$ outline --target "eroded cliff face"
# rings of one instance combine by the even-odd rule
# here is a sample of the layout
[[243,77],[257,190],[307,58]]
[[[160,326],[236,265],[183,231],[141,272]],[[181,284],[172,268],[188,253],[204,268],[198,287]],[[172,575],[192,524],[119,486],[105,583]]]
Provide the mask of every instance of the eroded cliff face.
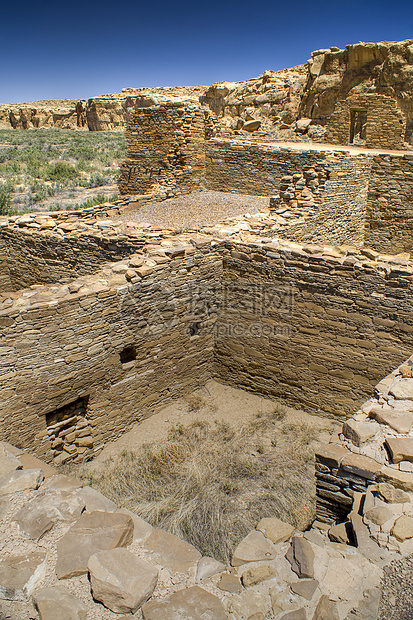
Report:
[[299,110],[299,116],[311,118],[313,123],[327,125],[337,103],[353,95],[368,94],[384,95],[395,99],[406,120],[406,142],[411,142],[413,127],[413,39],[399,42],[360,43],[346,46],[344,50],[337,48],[314,51],[308,63],[308,76]]
[[44,128],[55,128],[75,130],[104,131],[124,131],[132,109],[152,106],[158,103],[183,99],[198,102],[199,97],[204,91],[206,87],[171,87],[159,88],[123,89],[121,94],[111,94],[94,97],[87,100],[73,100],[43,101],[15,104],[6,104],[0,105],[0,128],[17,128],[21,129]]

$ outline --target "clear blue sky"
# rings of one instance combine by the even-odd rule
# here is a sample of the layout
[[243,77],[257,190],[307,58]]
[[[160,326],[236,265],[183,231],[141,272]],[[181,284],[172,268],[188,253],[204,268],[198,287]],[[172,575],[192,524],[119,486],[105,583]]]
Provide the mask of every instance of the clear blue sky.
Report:
[[96,95],[120,91],[124,87],[209,84],[220,80],[237,81],[256,76],[268,69],[275,70],[306,62],[312,50],[335,45],[340,47],[360,41],[399,40],[413,37],[413,0],[380,0],[354,1],[320,0],[316,2],[279,0],[234,1],[210,0],[144,1],[108,0],[81,2],[59,2],[48,0],[21,0],[15,4],[10,2],[3,3],[0,15],[0,103],[31,101],[41,99],[86,98]]

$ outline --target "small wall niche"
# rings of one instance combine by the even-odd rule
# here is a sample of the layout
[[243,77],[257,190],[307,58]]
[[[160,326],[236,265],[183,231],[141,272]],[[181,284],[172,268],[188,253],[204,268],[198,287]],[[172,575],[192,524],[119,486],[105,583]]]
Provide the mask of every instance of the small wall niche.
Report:
[[46,414],[46,426],[49,437],[53,459],[55,464],[63,464],[69,462],[73,462],[78,463],[90,459],[93,455],[93,432],[87,418],[87,408],[89,397],[85,396],[77,399],[65,405]]
[[190,337],[197,336],[201,328],[201,323],[197,322],[192,324],[189,327],[189,333]]
[[134,345],[127,345],[129,346],[125,346],[119,354],[121,363],[126,364],[136,360],[137,354],[136,349]]
[[351,110],[350,115],[350,144],[365,145],[366,141],[367,112],[367,110],[358,109],[360,110]]

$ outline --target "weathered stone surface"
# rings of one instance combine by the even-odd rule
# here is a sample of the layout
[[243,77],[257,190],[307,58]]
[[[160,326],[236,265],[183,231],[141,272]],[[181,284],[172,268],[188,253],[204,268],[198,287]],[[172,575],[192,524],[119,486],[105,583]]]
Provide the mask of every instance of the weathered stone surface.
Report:
[[231,565],[236,567],[246,563],[251,562],[274,559],[276,552],[274,545],[260,532],[256,531],[251,531],[239,544],[235,550],[231,561]]
[[357,609],[351,611],[346,620],[377,620],[379,613],[379,609],[381,594],[380,588],[370,588],[363,593],[363,598],[358,601]]
[[271,602],[268,596],[252,590],[248,590],[236,595],[226,598],[223,603],[228,614],[227,618],[233,618],[239,620],[243,619],[254,620],[264,620],[270,612],[271,606]]
[[86,508],[86,512],[90,513],[96,511],[102,511],[111,512],[116,510],[117,508],[116,504],[111,500],[98,491],[89,486],[85,486],[77,492],[78,495],[84,503]]
[[379,429],[380,428],[378,424],[373,422],[361,422],[350,418],[350,419],[344,422],[342,429],[343,434],[356,446],[360,446],[368,440],[373,438]]
[[31,454],[23,453],[18,457],[22,465],[23,470],[28,469],[42,469],[45,478],[49,478],[53,476],[57,475],[57,470],[53,467],[42,461],[36,457]]
[[61,579],[83,574],[87,572],[87,564],[91,556],[103,550],[108,550],[117,547],[124,547],[130,544],[133,538],[133,521],[129,516],[120,514],[96,511],[90,514],[84,514],[79,519],[59,541],[57,545],[58,555],[56,569],[57,578]]
[[157,563],[173,571],[181,572],[185,572],[199,561],[202,556],[195,547],[175,536],[161,529],[155,529],[144,543],[144,547],[149,551]]
[[87,609],[83,602],[69,592],[66,588],[59,586],[55,586],[38,589],[33,592],[33,600],[36,610],[38,611],[40,620],[86,620],[87,616]]
[[300,608],[286,613],[282,615],[280,620],[307,620],[307,616],[305,608]]
[[295,593],[310,601],[313,597],[316,590],[319,584],[318,580],[312,579],[303,579],[299,581],[291,584],[291,590]]
[[403,503],[410,502],[410,497],[407,493],[400,489],[396,488],[392,485],[388,483],[379,483],[377,486],[377,493],[380,498],[384,501],[388,503]]
[[217,587],[221,590],[232,593],[240,593],[243,589],[241,583],[237,576],[227,573],[223,573],[220,579],[217,583]]
[[399,433],[408,433],[413,424],[413,412],[400,412],[393,409],[387,410],[380,407],[374,407],[369,411],[369,416],[381,424],[387,425],[395,430]]
[[11,471],[0,479],[0,496],[6,495],[28,489],[37,489],[44,478],[44,473],[39,469],[31,469],[29,470],[19,470]]
[[276,545],[279,542],[283,542],[289,539],[293,534],[295,528],[289,524],[284,522],[277,518],[262,518],[256,527],[257,530],[262,532],[266,538],[267,538]]
[[89,574],[93,598],[115,613],[133,613],[145,603],[151,596],[155,588],[158,577],[158,570],[152,565],[145,561],[138,558],[126,549],[119,548],[99,552],[89,558],[88,565]]
[[375,480],[378,481],[388,482],[397,488],[407,491],[413,492],[413,475],[410,473],[400,471],[386,466],[382,466],[380,470],[375,474]]
[[344,447],[339,445],[333,444],[327,444],[316,449],[316,460],[326,464],[330,467],[339,467],[343,458],[349,454],[348,450]]
[[199,620],[201,619],[226,620],[227,616],[220,600],[216,597],[205,590],[197,586],[192,587],[176,592],[166,599],[148,602],[143,605],[142,610],[143,620]]
[[389,509],[384,506],[376,506],[370,510],[365,513],[365,518],[377,525],[381,526],[393,516],[393,514],[390,509]]
[[273,612],[276,617],[284,611],[291,610],[295,609],[299,607],[296,597],[292,593],[289,587],[283,587],[280,585],[276,585],[270,589],[270,593],[272,609]]
[[211,557],[203,556],[198,562],[197,567],[196,580],[201,581],[208,578],[212,576],[220,573],[225,570],[225,565]]
[[60,491],[65,491],[67,492],[82,488],[83,484],[76,478],[71,476],[67,476],[62,474],[58,474],[49,478],[43,483],[42,488],[43,492],[51,490]]
[[402,399],[413,400],[413,379],[407,378],[406,379],[402,379],[394,383],[390,388],[389,393],[397,399]]
[[5,500],[0,500],[0,519],[2,519],[4,515],[5,515],[9,508],[9,502]]
[[256,131],[261,125],[261,121],[259,120],[252,120],[245,123],[244,124],[242,128],[244,128],[242,129],[249,132]]
[[313,616],[313,620],[340,620],[339,614],[335,603],[329,599],[327,595],[322,595],[318,603]]
[[381,466],[377,461],[365,456],[352,453],[348,453],[342,460],[341,465],[344,470],[364,478],[370,479],[374,479],[375,474],[379,471]]
[[19,459],[8,451],[3,444],[0,444],[0,478],[13,471],[17,469],[21,469],[22,465]]
[[393,463],[398,463],[402,461],[408,461],[413,462],[413,438],[398,438],[388,437],[385,442],[390,454]]
[[296,536],[292,537],[291,545],[286,556],[291,565],[292,570],[301,578],[314,578],[314,569],[313,565],[314,561],[314,552],[309,542],[302,537]]
[[46,552],[34,552],[17,556],[3,557],[0,561],[0,598],[19,601],[27,599],[30,595],[32,591],[43,578],[46,570]]
[[34,539],[38,539],[58,521],[74,521],[80,517],[85,505],[83,501],[76,492],[55,492],[51,491],[34,498],[22,507],[15,515],[15,519],[22,534]]
[[276,571],[272,566],[263,564],[251,568],[242,573],[241,580],[244,587],[249,587],[257,584],[263,581],[271,579],[276,576]]
[[402,542],[407,539],[413,538],[413,518],[406,515],[402,515],[396,520],[392,528],[391,533],[398,541]]
[[117,512],[128,515],[132,518],[134,526],[134,533],[133,540],[136,542],[142,542],[146,540],[150,535],[154,529],[150,524],[130,510],[124,508],[120,508]]
[[348,532],[349,522],[337,524],[329,528],[328,533],[329,539],[334,542],[345,544],[350,544]]
[[379,561],[381,555],[380,548],[370,537],[370,533],[367,527],[363,522],[361,515],[352,513],[350,515],[350,520],[356,544],[360,553],[364,555],[367,558],[373,561]]

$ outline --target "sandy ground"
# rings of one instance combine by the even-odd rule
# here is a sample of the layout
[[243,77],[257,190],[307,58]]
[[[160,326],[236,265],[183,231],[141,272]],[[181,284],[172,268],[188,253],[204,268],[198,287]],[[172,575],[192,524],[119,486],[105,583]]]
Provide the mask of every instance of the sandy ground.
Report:
[[[135,425],[119,439],[107,445],[97,458],[90,464],[94,468],[98,467],[107,459],[124,450],[137,450],[144,444],[157,442],[166,439],[171,429],[179,424],[187,425],[195,420],[222,421],[236,427],[243,425],[255,418],[257,414],[271,412],[277,405],[277,401],[211,380],[202,387],[186,397],[178,400],[142,422]],[[338,429],[339,423],[329,418],[308,414],[304,411],[291,408],[285,408],[286,414],[283,423],[306,422],[315,427],[321,429],[318,438],[320,443],[327,442],[331,434]]]

